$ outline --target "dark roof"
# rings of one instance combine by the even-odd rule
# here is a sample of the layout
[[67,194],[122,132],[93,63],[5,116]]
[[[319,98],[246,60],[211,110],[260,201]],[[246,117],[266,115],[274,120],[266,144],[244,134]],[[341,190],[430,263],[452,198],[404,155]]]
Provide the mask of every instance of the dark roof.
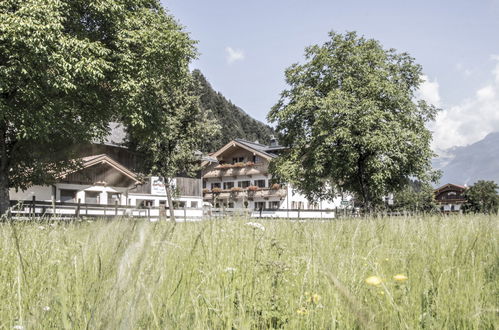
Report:
[[277,156],[274,151],[279,151],[285,149],[285,147],[277,145],[278,146],[270,146],[258,143],[259,142],[253,142],[242,139],[236,139],[233,141],[235,141],[248,147],[252,149],[265,154],[273,158],[277,157]]

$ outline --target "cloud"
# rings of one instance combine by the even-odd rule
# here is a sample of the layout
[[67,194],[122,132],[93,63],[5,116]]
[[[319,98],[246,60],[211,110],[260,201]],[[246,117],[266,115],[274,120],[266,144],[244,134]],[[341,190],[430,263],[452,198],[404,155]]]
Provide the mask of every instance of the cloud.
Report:
[[433,148],[437,153],[454,146],[464,146],[478,141],[482,139],[488,134],[492,132],[499,131],[499,56],[492,56],[491,58],[495,63],[491,72],[494,79],[476,91],[473,97],[464,100],[459,104],[447,107],[438,114],[435,121],[430,127],[433,132]]
[[462,63],[457,63],[455,67],[457,71],[461,73],[465,76],[468,77],[472,75],[473,73],[473,71],[471,69],[467,68],[464,67]]
[[424,80],[419,89],[418,97],[424,100],[429,103],[439,107],[440,105],[439,83],[435,80],[432,82],[428,76],[424,75],[422,78]]
[[243,51],[241,50],[236,50],[229,46],[225,48],[226,54],[226,59],[228,64],[231,64],[237,61],[239,61],[244,60],[245,56]]

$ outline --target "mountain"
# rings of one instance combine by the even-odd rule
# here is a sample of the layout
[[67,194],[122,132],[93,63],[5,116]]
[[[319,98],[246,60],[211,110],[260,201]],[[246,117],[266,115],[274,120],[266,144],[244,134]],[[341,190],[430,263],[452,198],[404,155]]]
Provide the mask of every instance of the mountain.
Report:
[[433,166],[437,169],[443,170],[443,174],[439,184],[453,183],[463,185],[471,185],[480,180],[492,180],[499,183],[499,132],[489,133],[484,139],[467,146],[452,148],[448,150],[440,157],[433,161]]
[[210,117],[215,119],[221,127],[221,135],[210,141],[206,141],[202,150],[210,152],[215,151],[227,143],[236,138],[240,138],[251,141],[258,141],[261,143],[268,144],[273,133],[272,128],[265,124],[252,118],[240,108],[227,99],[219,92],[215,91],[207,80],[199,70],[194,70],[192,74],[194,78],[198,83],[198,93],[200,97],[201,107],[206,111],[210,111]]

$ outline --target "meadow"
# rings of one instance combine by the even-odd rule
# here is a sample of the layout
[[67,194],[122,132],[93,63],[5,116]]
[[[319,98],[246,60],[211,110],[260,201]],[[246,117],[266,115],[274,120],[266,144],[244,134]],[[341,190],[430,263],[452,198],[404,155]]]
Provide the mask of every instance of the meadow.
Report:
[[261,329],[274,328],[297,329],[343,329],[366,328],[401,329],[495,329],[499,324],[499,219],[495,216],[415,216],[411,217],[355,219],[297,222],[280,220],[228,219],[190,223],[150,222],[122,219],[107,221],[0,223],[0,329]]

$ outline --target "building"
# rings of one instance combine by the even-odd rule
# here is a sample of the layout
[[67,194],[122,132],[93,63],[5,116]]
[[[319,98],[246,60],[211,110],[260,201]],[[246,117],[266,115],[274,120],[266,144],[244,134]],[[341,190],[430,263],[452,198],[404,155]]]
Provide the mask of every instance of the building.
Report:
[[439,207],[442,212],[460,212],[464,203],[466,202],[464,195],[464,193],[467,188],[466,186],[457,185],[448,183],[438,188],[434,192],[435,200]]
[[[202,178],[203,182],[203,199],[217,208],[242,209],[272,211],[301,210],[305,211],[324,210],[331,210],[330,215],[335,216],[333,211],[337,208],[345,208],[352,197],[343,198],[338,197],[331,201],[309,201],[301,194],[295,191],[291,185],[285,183],[277,184],[272,184],[269,172],[269,163],[283,151],[285,147],[279,146],[274,139],[269,146],[236,138],[211,155],[218,162],[203,162]],[[307,216],[302,212],[303,217],[313,217],[313,212]]]
[[[158,214],[167,207],[167,200],[165,186],[163,180],[158,177],[141,178],[132,169],[140,157],[132,154],[126,149],[120,147],[107,145],[82,146],[79,154],[91,154],[97,151],[106,153],[84,156],[77,160],[79,165],[76,169],[60,174],[54,184],[42,186],[34,185],[23,191],[10,189],[10,199],[14,201],[30,201],[49,202],[57,205],[78,203],[85,206],[103,206],[124,207],[142,209],[150,208],[155,209],[153,213]],[[173,197],[174,207],[182,210],[189,209],[189,214],[195,217],[202,217],[202,203],[201,178],[175,177],[172,183],[176,192]],[[128,166],[122,164],[118,159],[122,159]]]

